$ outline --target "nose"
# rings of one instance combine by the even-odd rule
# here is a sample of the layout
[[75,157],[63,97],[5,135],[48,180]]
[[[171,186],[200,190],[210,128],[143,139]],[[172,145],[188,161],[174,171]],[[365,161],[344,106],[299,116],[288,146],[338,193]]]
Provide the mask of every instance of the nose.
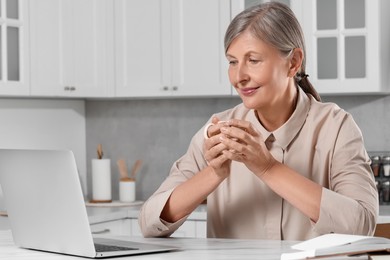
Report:
[[237,86],[241,85],[245,85],[249,80],[248,68],[247,67],[245,64],[246,63],[242,63],[238,65],[237,64],[235,75],[235,82]]

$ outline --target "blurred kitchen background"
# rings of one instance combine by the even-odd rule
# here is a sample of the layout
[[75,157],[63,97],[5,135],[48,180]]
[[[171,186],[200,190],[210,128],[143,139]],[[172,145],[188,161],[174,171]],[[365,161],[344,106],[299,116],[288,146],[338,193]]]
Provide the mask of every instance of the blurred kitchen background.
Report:
[[[138,158],[143,161],[137,180],[136,200],[146,200],[158,187],[168,174],[173,162],[185,153],[191,138],[213,114],[237,105],[240,101],[228,83],[222,44],[224,31],[232,16],[257,1],[222,0],[172,1],[130,1],[110,0],[88,1],[39,0],[1,0],[1,15],[7,17],[0,22],[7,29],[2,32],[3,53],[7,49],[8,56],[2,55],[1,79],[0,88],[0,148],[71,149],[75,155],[86,200],[91,198],[91,160],[97,157],[97,144],[102,144],[105,158],[111,159],[112,186],[112,199],[118,199],[119,172],[116,163],[117,159],[125,159],[129,169]],[[334,102],[353,115],[363,134],[367,150],[372,154],[387,155],[390,150],[389,44],[389,24],[382,12],[388,8],[390,1],[369,0],[290,0],[285,2],[291,6],[301,22],[307,39],[308,73],[314,85],[320,92],[324,102]],[[3,207],[0,193],[0,209]],[[339,10],[347,10],[340,14]]]

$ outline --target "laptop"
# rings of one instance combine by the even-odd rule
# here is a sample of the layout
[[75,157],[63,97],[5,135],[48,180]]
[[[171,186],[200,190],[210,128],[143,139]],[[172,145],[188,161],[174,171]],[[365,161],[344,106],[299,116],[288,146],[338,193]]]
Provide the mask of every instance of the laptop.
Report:
[[[172,251],[178,249],[169,246],[101,238],[94,238],[91,232],[75,159],[72,151],[56,150],[32,150],[0,149],[0,184],[2,188],[7,211],[14,241],[17,246],[25,248],[85,257],[94,258],[102,258],[114,256],[131,255]],[[101,245],[107,249],[100,249]]]

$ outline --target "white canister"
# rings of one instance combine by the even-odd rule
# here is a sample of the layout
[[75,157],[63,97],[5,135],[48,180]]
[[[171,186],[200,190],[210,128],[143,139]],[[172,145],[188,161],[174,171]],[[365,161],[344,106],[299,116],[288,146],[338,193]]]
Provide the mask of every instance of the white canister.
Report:
[[122,202],[134,202],[135,200],[136,184],[134,180],[130,179],[121,179],[119,183],[119,200]]
[[385,156],[382,158],[383,170],[383,175],[387,177],[389,177],[390,175],[390,156]]
[[111,168],[110,159],[92,159],[92,200],[95,202],[112,202],[111,185]]

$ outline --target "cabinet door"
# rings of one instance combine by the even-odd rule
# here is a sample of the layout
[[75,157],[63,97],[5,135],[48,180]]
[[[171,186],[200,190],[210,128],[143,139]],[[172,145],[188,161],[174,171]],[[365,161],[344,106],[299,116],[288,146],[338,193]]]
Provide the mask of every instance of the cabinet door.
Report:
[[172,42],[171,46],[172,60],[172,82],[170,87],[173,89],[173,94],[179,96],[198,96],[221,95],[231,95],[231,87],[228,78],[228,62],[225,56],[224,45],[224,35],[227,27],[230,21],[230,0],[217,0],[213,1],[205,0],[190,1],[184,0],[172,0]]
[[109,32],[110,16],[112,9],[112,2],[104,0],[86,0],[82,1],[70,0],[42,0],[30,2],[31,58],[31,95],[48,96],[109,96],[113,83],[113,64],[109,58],[113,53],[109,40],[110,36]]
[[73,85],[75,88],[74,94],[78,96],[93,97],[109,97],[114,95],[114,42],[113,23],[113,1],[109,0],[74,0],[72,21],[73,19],[72,30],[72,53],[64,53],[73,57],[72,75],[73,73]]
[[170,2],[157,0],[130,1],[126,0],[114,0],[115,12],[115,30],[116,84],[116,96],[138,97],[161,96],[166,96],[171,94],[168,88],[171,80],[170,74],[171,68],[169,53],[170,43]]
[[207,221],[197,220],[196,223],[196,237],[199,238],[207,238]]
[[305,22],[304,32],[306,36],[308,63],[307,71],[314,86],[320,93],[353,93],[376,92],[380,91],[380,62],[379,55],[380,45],[379,30],[380,26],[378,17],[379,9],[379,0],[305,0],[306,5],[308,11],[304,13],[304,24]]
[[141,230],[138,223],[138,219],[130,219],[131,223],[131,232],[132,230],[131,236],[136,237],[143,237]]
[[115,0],[115,14],[116,74],[116,92],[118,96],[143,97],[152,96],[156,97],[178,95],[176,96],[210,95],[230,95],[231,91],[227,75],[227,62],[224,56],[223,43],[223,36],[230,19],[230,0],[211,1],[203,0],[194,1],[172,0],[167,1],[151,0],[137,1]]
[[0,95],[24,96],[29,95],[29,54],[28,50],[29,46],[28,27],[28,6],[29,2],[25,0],[2,0],[0,3],[0,83]]

